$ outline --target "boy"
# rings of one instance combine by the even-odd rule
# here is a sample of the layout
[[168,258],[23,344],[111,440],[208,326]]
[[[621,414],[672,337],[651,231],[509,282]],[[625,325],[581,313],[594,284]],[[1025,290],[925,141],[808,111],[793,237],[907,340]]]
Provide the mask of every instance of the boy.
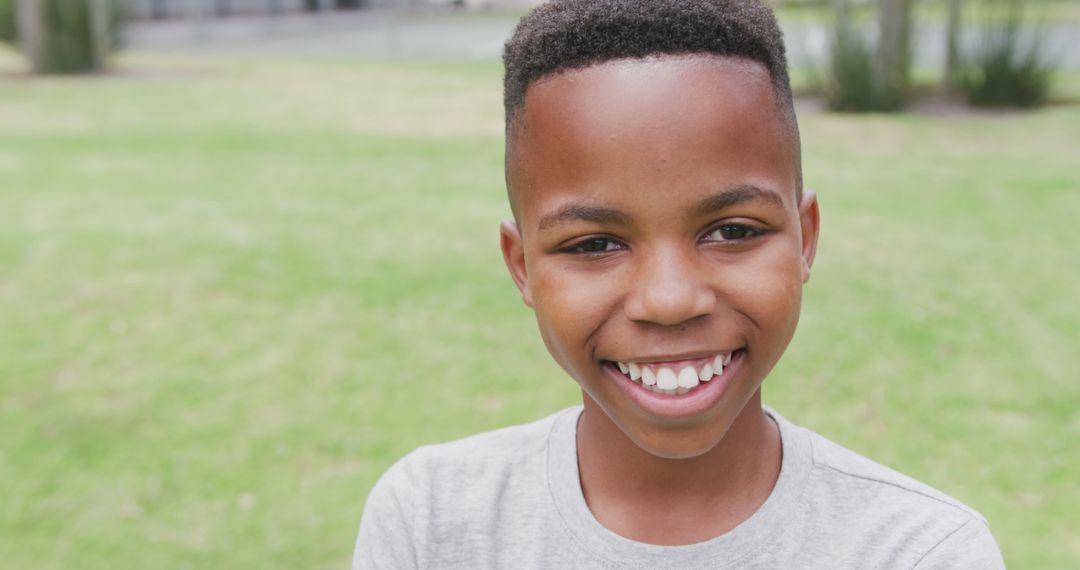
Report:
[[505,48],[506,178],[514,221],[501,226],[501,247],[512,278],[535,315],[547,350],[582,388],[583,405],[537,422],[417,450],[390,468],[369,495],[358,539],[354,568],[999,568],[1004,564],[983,517],[960,503],[788,422],[761,404],[760,385],[788,345],[798,320],[802,286],[809,277],[820,225],[816,196],[802,190],[799,138],[780,31],[771,12],[761,2],[741,0],[553,0],[525,16]]

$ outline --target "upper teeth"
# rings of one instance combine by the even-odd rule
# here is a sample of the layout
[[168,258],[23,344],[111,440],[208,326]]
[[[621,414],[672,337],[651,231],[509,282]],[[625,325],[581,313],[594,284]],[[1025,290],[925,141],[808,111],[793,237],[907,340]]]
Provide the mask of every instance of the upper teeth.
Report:
[[675,390],[679,385],[678,378],[671,368],[665,366],[659,368],[656,375],[657,382],[656,386],[662,390]]
[[694,388],[701,382],[707,382],[723,374],[724,367],[731,362],[732,353],[728,352],[717,355],[710,359],[704,359],[696,366],[686,364],[680,365],[655,363],[616,362],[620,371],[634,381],[639,381],[645,386],[654,391],[671,394],[682,393]]

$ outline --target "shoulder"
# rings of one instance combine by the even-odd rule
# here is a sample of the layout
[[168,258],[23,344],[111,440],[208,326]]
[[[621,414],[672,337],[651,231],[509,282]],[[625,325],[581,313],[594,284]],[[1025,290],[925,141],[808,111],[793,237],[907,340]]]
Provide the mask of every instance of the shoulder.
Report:
[[422,446],[399,460],[387,470],[373,489],[369,500],[375,499],[377,495],[395,495],[406,497],[412,503],[422,508],[445,508],[476,500],[492,489],[525,479],[534,479],[543,475],[550,432],[557,421],[574,413],[576,409],[570,408],[534,422],[500,429],[445,443]]
[[488,459],[528,451],[521,446],[532,447],[545,445],[548,434],[557,420],[564,415],[573,413],[576,408],[569,408],[532,422],[506,427],[470,436],[450,442],[424,446],[416,450],[413,455],[432,458],[453,459],[466,456],[472,459]]
[[837,444],[810,430],[801,428],[807,436],[810,448],[813,468],[819,478],[830,480],[836,485],[871,493],[881,499],[893,498],[913,507],[925,510],[930,510],[958,521],[976,520],[985,524],[985,519],[975,510],[956,499],[936,489]]
[[402,458],[395,467],[415,473],[427,471],[436,468],[445,476],[446,471],[486,469],[495,464],[512,464],[524,458],[530,458],[543,453],[548,445],[549,433],[558,419],[574,412],[572,407],[531,423],[507,427],[444,443],[422,446]]
[[430,559],[443,561],[473,557],[463,545],[476,543],[476,537],[492,537],[497,530],[497,522],[507,520],[506,516],[530,506],[546,483],[546,460],[549,435],[559,418],[569,421],[575,411],[571,408],[535,422],[501,429],[446,443],[420,447],[395,463],[382,475],[369,494],[362,518],[354,558],[354,568],[402,568],[425,567]]
[[784,433],[804,447],[809,457],[807,479],[801,502],[816,518],[816,523],[832,534],[836,542],[843,545],[844,557],[850,560],[874,561],[885,567],[934,568],[1004,568],[1001,557],[986,520],[980,513],[953,497],[841,446],[812,431],[788,423]]

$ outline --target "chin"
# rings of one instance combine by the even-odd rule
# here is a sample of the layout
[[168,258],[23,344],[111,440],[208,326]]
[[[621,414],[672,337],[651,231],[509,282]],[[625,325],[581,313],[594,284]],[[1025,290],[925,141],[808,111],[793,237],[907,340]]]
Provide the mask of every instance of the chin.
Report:
[[735,420],[735,415],[713,417],[705,423],[681,426],[641,426],[625,427],[619,422],[615,422],[626,436],[638,447],[652,456],[664,459],[691,459],[705,455],[717,447],[727,434]]

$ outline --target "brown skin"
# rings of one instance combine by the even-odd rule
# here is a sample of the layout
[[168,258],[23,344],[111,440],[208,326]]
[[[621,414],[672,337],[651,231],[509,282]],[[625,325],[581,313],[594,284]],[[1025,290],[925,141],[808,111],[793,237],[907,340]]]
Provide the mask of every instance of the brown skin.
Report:
[[[646,543],[670,545],[700,542],[727,532],[754,513],[767,498],[779,474],[781,449],[778,430],[761,409],[760,386],[790,342],[799,316],[802,286],[809,277],[817,240],[819,220],[816,196],[810,191],[798,198],[799,156],[796,130],[778,106],[766,68],[752,61],[708,55],[686,55],[610,62],[549,77],[531,85],[508,151],[507,176],[517,222],[503,222],[500,241],[508,268],[527,305],[534,309],[542,337],[553,358],[583,387],[584,411],[578,430],[578,457],[583,491],[591,511],[602,525],[623,536]],[[737,349],[746,351],[721,399],[706,412],[687,418],[657,417],[638,407],[614,381],[605,362],[693,358]]]

